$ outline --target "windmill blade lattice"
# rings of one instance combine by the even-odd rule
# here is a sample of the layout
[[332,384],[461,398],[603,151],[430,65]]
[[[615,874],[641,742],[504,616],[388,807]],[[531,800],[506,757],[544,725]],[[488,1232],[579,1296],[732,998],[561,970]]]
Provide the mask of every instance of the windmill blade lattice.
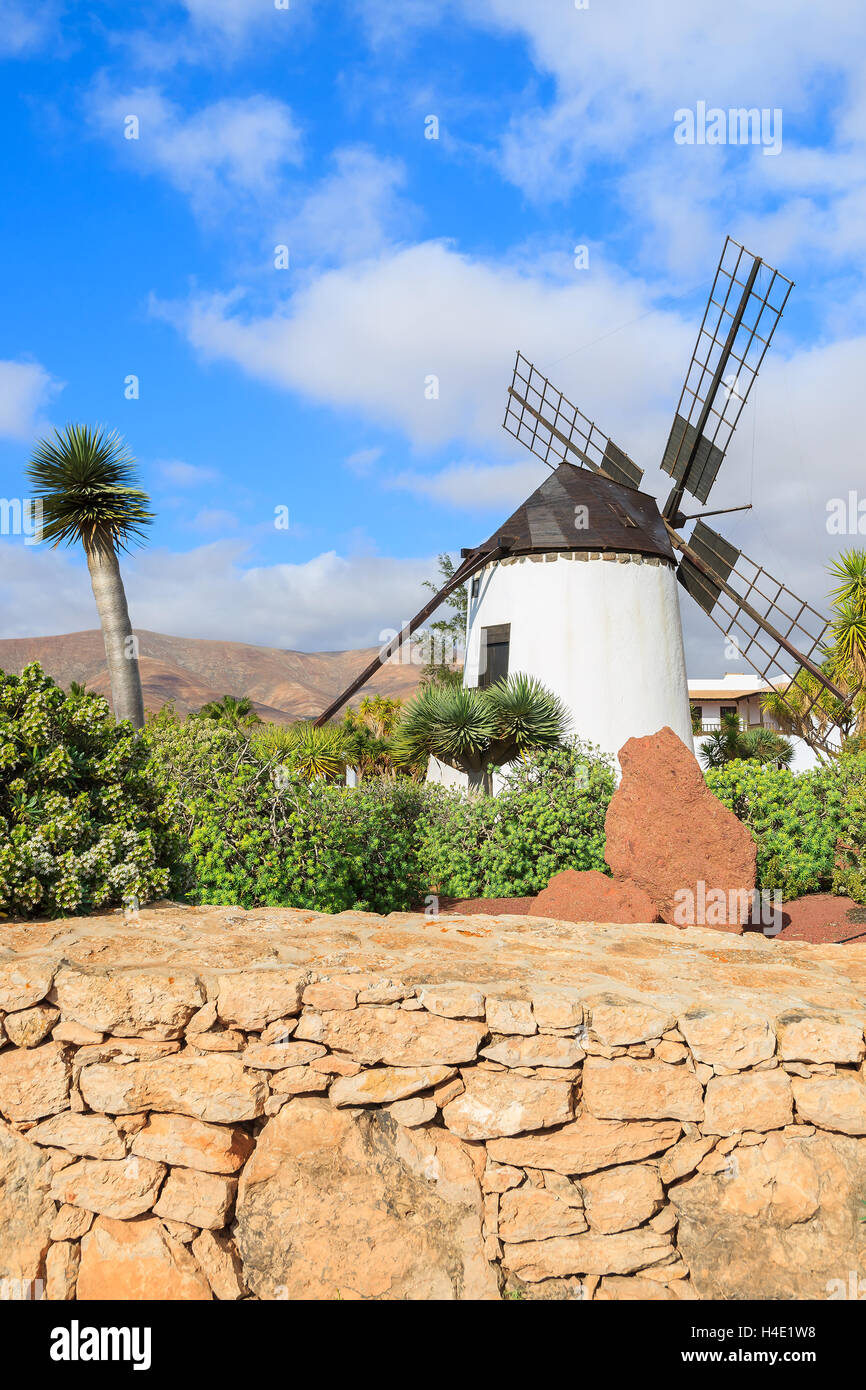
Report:
[[728,237],[720,259],[661,465],[679,485],[702,502],[706,501],[794,283]]
[[[831,626],[822,614],[702,521],[697,522],[678,569],[678,580],[725,636],[733,639],[751,668],[773,688],[797,721],[812,721],[812,741],[829,751],[829,739],[836,720],[817,704],[828,694],[840,702],[840,714],[851,698],[832,684],[821,669]],[[698,559],[695,564],[688,552]]]
[[518,351],[511,385],[508,390],[504,429],[552,468],[564,462],[576,465],[582,464],[620,484],[638,489],[644,472]]

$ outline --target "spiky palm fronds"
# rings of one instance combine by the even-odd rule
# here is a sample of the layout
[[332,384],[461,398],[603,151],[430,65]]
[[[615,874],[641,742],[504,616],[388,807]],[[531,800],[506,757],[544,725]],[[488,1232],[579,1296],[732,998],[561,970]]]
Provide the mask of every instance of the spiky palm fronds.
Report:
[[289,727],[286,731],[285,753],[288,764],[306,781],[329,780],[343,775],[352,755],[352,743],[345,730],[340,725],[326,725],[319,727],[308,721],[303,721]]
[[831,668],[838,683],[856,692],[852,701],[852,708],[857,717],[857,727],[860,734],[866,733],[866,551],[851,549],[830,565],[830,572],[840,582],[831,594],[835,611],[831,626]]
[[118,433],[84,425],[68,424],[63,431],[38,441],[28,467],[28,475],[34,497],[42,503],[42,537],[56,544],[81,542],[87,551],[110,543],[115,550],[127,550],[142,539],[144,530],[153,519],[147,495],[136,486],[135,459]]
[[517,673],[486,689],[433,685],[425,686],[406,708],[393,740],[394,756],[405,764],[430,756],[470,774],[485,773],[485,786],[489,786],[489,769],[513,760],[526,749],[559,743],[568,724],[564,705],[535,679]]
[[[841,701],[832,696],[817,678],[804,668],[800,668],[794,679],[784,691],[768,691],[761,695],[761,706],[763,713],[771,718],[783,734],[802,738],[813,747],[822,760],[827,753],[822,742],[834,726],[838,726],[845,737],[855,720],[855,713]],[[847,683],[840,677],[833,660],[829,659],[824,663],[824,671],[844,687]]]
[[231,695],[224,695],[221,699],[208,702],[198,711],[198,717],[214,721],[235,728],[245,728],[262,723],[249,697],[235,697]]
[[486,700],[496,722],[496,738],[503,746],[503,751],[520,753],[524,748],[546,746],[557,743],[562,739],[570,720],[564,703],[534,678],[522,673],[516,673],[499,681],[485,691]]
[[783,767],[789,766],[794,756],[794,746],[782,735],[764,726],[746,730],[741,729],[737,713],[722,716],[719,729],[700,745],[701,758],[707,768],[719,767],[730,761],[739,760],[751,761]]
[[831,628],[834,650],[834,670],[839,677],[859,686],[866,682],[866,602],[860,602],[853,596],[839,604]]
[[714,731],[700,744],[700,754],[705,767],[713,769],[737,758],[740,733],[739,714],[729,714],[721,715],[719,729]]
[[794,758],[794,747],[787,738],[765,727],[761,727],[744,731],[740,737],[740,756],[746,760],[756,761],[762,764],[772,764],[778,767],[788,767]]
[[[357,708],[350,706],[346,710],[342,726],[351,741],[351,763],[361,779],[377,776],[392,777],[396,776],[396,766],[392,756],[391,739],[402,709],[402,700],[377,695],[362,698]],[[400,771],[414,774],[423,770],[403,766]]]
[[308,720],[287,726],[261,724],[250,732],[254,746],[265,755],[278,760],[306,781],[329,780],[342,776],[352,759],[354,750],[350,735],[343,725],[330,724],[318,727]]
[[59,544],[79,542],[83,545],[104,640],[115,719],[129,719],[135,728],[143,728],[145,716],[137,652],[117,553],[141,541],[145,527],[153,520],[146,494],[136,487],[135,461],[122,438],[101,428],[69,424],[64,430],[37,442],[27,470],[33,495],[41,510],[39,539]]
[[862,606],[866,605],[866,551],[853,549],[844,553],[837,561],[831,562],[829,569],[831,574],[842,582],[831,592],[834,600],[844,603],[853,602]]
[[460,687],[429,685],[424,687],[405,709],[392,741],[395,759],[402,764],[412,764],[422,757],[431,755],[451,765],[467,765],[476,771],[481,769],[483,755],[495,731],[494,717],[483,697],[484,693],[475,689]]

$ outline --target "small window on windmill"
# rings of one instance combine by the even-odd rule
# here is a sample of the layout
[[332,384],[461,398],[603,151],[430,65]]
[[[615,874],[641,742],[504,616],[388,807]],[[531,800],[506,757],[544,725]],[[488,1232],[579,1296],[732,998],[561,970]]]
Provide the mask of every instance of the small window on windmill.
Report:
[[510,623],[482,628],[478,687],[484,689],[508,675],[510,635]]
[[480,581],[481,583],[480,575],[477,575],[471,579],[471,599],[474,600],[478,598],[480,591]]

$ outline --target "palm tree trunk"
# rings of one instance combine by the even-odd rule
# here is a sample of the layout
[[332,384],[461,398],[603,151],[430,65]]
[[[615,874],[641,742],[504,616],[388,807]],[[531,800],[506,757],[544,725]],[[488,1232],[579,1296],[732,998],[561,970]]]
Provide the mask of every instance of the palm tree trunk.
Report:
[[125,592],[116,551],[110,541],[105,540],[86,547],[87,562],[94,596],[103,634],[114,713],[116,721],[127,719],[138,729],[144,727],[144,709],[136,642],[133,636]]

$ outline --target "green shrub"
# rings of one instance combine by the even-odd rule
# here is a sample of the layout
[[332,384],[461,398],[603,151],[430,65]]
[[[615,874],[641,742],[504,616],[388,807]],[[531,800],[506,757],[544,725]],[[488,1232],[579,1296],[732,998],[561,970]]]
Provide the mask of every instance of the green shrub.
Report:
[[199,720],[176,726],[151,727],[149,733],[159,778],[176,793],[178,822],[185,845],[186,894],[198,903],[306,907],[331,913],[354,908],[384,912],[409,908],[424,891],[416,850],[415,825],[426,788],[407,782],[367,781],[356,788],[305,781],[298,771],[253,737]]
[[467,796],[459,791],[432,788],[419,824],[419,852],[429,884],[445,897],[495,897],[528,896],[543,889],[553,874],[565,868],[604,870],[604,819],[614,784],[613,762],[591,746],[575,742],[572,746],[537,750],[529,753],[505,775],[503,788],[496,797]]
[[92,910],[134,898],[144,901],[168,892],[176,846],[168,823],[172,814],[149,771],[147,745],[129,723],[115,724],[105,701],[97,695],[68,694],[33,662],[19,676],[0,673],[0,910],[11,915],[51,915]]
[[833,888],[835,892],[849,896],[859,903],[866,903],[866,750],[857,745],[852,752],[843,758],[840,765],[843,781],[843,791],[839,812],[839,839],[833,878]]
[[705,773],[709,789],[750,828],[757,842],[757,887],[763,890],[778,890],[788,899],[810,892],[828,890],[833,885],[840,814],[847,778],[843,762],[796,774],[787,769],[772,768],[749,761],[734,761]]

